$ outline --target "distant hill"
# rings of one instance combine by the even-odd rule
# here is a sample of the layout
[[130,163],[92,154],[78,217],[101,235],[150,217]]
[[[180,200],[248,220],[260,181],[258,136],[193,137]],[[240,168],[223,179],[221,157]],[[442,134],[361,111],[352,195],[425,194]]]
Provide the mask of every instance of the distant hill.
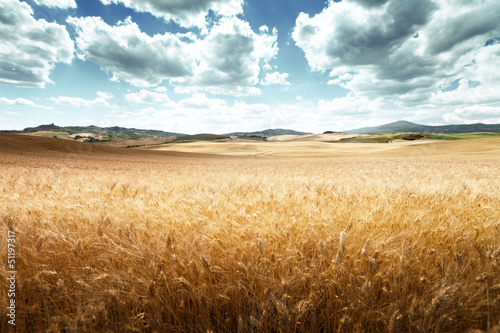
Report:
[[230,139],[229,136],[224,135],[210,134],[197,134],[193,135],[184,135],[175,139],[174,142],[178,142],[197,141],[212,141],[217,140]]
[[[302,132],[286,129],[268,129],[260,131],[250,132],[236,132],[219,135],[220,134],[202,134],[188,135],[181,133],[168,132],[157,130],[148,130],[132,128],[126,128],[117,126],[111,127],[100,127],[92,125],[88,126],[60,126],[53,124],[46,124],[35,127],[28,127],[21,131],[0,131],[7,133],[22,133],[26,134],[40,132],[68,133],[65,135],[74,135],[80,133],[92,133],[97,137],[104,138],[99,141],[122,140],[135,140],[162,137],[178,137],[180,142],[180,137],[186,137],[181,140],[216,140],[231,136],[238,136],[251,137],[260,136],[264,137],[282,135],[301,135],[312,134],[307,132]],[[51,136],[49,133],[43,136]]]
[[306,132],[302,132],[286,129],[266,129],[266,130],[251,132],[238,132],[228,133],[224,135],[231,136],[249,136],[256,135],[265,136],[290,135],[304,135],[311,134],[313,133]]
[[[42,157],[55,158],[62,158],[64,163],[70,163],[74,159],[77,161],[82,158],[89,159],[106,157],[105,158],[124,156],[129,161],[129,157],[135,157],[142,161],[146,158],[161,158],[165,156],[170,158],[175,156],[184,157],[193,155],[181,152],[161,151],[129,149],[108,146],[108,145],[57,139],[46,137],[19,134],[5,133],[0,133],[0,164],[8,159],[3,160],[4,157],[15,156],[16,160],[19,157],[25,158],[23,163],[33,163],[38,166],[43,165],[38,158]],[[51,160],[50,165],[55,161]]]
[[[65,135],[74,135],[80,133],[87,133],[94,134],[96,138],[102,138],[98,141],[125,140],[133,140],[162,137],[173,137],[171,136],[179,137],[186,134],[168,132],[156,130],[147,130],[114,126],[115,127],[100,127],[92,125],[88,126],[58,126],[53,123],[51,124],[46,124],[35,127],[28,127],[21,131],[3,131],[7,133],[21,133],[26,134],[40,132],[68,133]],[[48,133],[46,136],[50,136]]]
[[480,123],[460,125],[450,125],[434,126],[417,124],[406,121],[397,121],[395,122],[375,127],[367,127],[345,131],[346,133],[365,134],[392,133],[406,132],[433,133],[464,133],[485,132],[500,133],[500,124],[484,124]]

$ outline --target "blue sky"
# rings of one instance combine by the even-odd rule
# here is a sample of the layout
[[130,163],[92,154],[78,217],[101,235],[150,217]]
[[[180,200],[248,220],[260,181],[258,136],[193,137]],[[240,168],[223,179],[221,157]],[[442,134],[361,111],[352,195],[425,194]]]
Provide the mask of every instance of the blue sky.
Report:
[[272,128],[287,128],[312,132],[349,129],[377,125],[402,119],[427,124],[473,123],[500,123],[500,2],[493,0],[474,2],[462,0],[346,0],[339,1],[264,0],[0,0],[0,129],[20,129],[41,124],[119,126],[153,129],[184,133],[250,131]]

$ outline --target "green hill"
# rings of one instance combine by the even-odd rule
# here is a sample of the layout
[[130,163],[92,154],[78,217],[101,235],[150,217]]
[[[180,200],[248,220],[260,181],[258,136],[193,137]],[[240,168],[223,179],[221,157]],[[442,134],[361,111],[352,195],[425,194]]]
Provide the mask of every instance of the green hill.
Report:
[[345,131],[346,133],[361,134],[397,133],[438,133],[447,134],[470,133],[485,132],[500,133],[500,124],[482,124],[482,123],[458,125],[450,125],[434,126],[417,124],[406,121],[397,121],[395,122],[375,127],[369,127],[361,128]]
[[35,127],[28,127],[21,131],[4,131],[11,133],[34,133],[42,131],[54,132],[59,137],[63,137],[67,132],[66,136],[82,133],[90,133],[101,138],[99,141],[130,140],[134,140],[151,138],[176,136],[177,137],[183,136],[185,134],[168,132],[156,130],[147,130],[114,126],[115,127],[100,127],[92,125],[90,126],[58,126],[52,123],[53,124],[46,124]]
[[311,134],[313,133],[305,132],[301,132],[293,130],[285,129],[266,129],[266,130],[250,132],[238,132],[228,133],[224,135],[231,136],[246,136],[250,137],[256,135],[268,137],[266,136],[288,135],[304,135]]
[[210,141],[226,139],[230,139],[230,137],[225,135],[211,134],[197,134],[193,135],[184,135],[174,140],[173,142],[182,142],[201,141]]

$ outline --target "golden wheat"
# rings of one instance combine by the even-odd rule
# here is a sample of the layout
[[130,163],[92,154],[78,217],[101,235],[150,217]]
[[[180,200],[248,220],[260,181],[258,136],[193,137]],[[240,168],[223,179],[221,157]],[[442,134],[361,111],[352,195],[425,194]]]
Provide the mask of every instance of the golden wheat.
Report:
[[[18,294],[17,331],[86,332],[109,331],[124,332],[370,332],[412,332],[485,330],[500,323],[500,170],[496,160],[424,159],[309,159],[110,157],[43,160],[35,157],[18,158],[14,162],[1,164],[0,189],[0,232],[5,236],[9,227],[17,231]],[[6,319],[6,286],[0,289],[0,315]],[[1,332],[8,332],[7,322],[4,318],[0,324]],[[5,263],[7,252],[2,250],[0,258]],[[7,249],[3,235],[0,248]]]

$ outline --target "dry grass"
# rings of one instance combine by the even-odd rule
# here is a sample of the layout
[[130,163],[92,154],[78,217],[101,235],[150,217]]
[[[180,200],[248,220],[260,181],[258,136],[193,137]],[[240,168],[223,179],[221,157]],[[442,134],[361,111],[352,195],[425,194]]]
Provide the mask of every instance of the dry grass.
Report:
[[[6,236],[8,227],[17,230],[18,302],[17,330],[21,332],[93,332],[102,331],[135,332],[439,332],[498,329],[500,317],[500,170],[496,159],[294,159],[175,157],[156,155],[109,157],[104,154],[65,158],[54,156],[50,166],[46,157],[5,155],[0,164],[0,232]],[[0,287],[0,331],[8,332],[6,316],[6,282]],[[0,260],[6,262],[6,251],[1,251]],[[1,280],[6,281],[6,271],[1,270]],[[0,248],[7,249],[2,235]]]
[[373,157],[378,158],[382,157],[387,158],[412,157],[421,158],[437,157],[456,158],[500,158],[500,138],[492,139],[476,139],[452,141],[403,141],[383,144],[379,143],[333,143],[309,141],[295,142],[255,142],[251,143],[217,142],[195,142],[189,143],[160,145],[148,148],[152,151],[199,153],[203,153],[236,156],[258,156],[286,158],[319,157],[341,157],[362,158]]

